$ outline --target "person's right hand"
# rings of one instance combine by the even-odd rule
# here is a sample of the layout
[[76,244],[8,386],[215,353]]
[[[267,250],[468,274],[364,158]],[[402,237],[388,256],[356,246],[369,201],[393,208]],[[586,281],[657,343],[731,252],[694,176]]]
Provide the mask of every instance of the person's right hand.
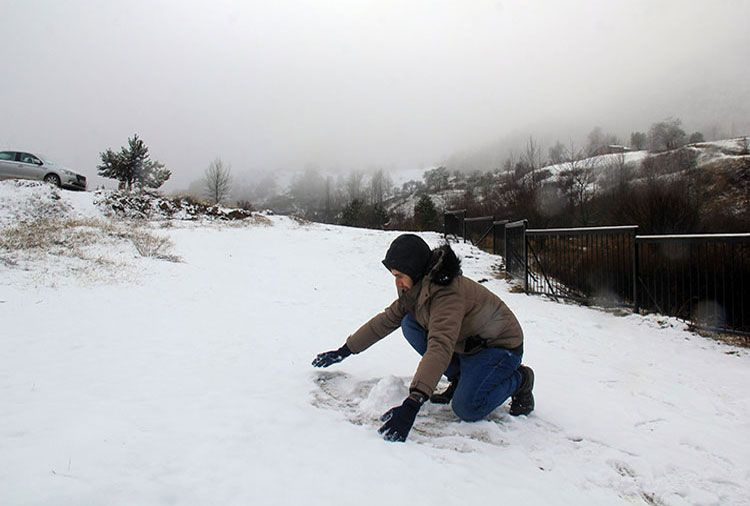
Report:
[[312,362],[313,367],[318,367],[325,368],[342,361],[352,353],[345,343],[342,347],[337,350],[329,351],[318,354]]

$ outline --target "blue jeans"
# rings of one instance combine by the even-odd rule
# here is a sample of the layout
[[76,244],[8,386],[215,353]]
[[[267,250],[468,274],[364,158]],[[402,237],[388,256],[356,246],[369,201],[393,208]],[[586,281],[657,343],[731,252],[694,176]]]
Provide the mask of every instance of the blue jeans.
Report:
[[[471,355],[454,355],[444,374],[450,381],[460,375],[460,381],[450,404],[454,412],[462,421],[476,421],[485,417],[496,408],[504,403],[518,388],[522,381],[522,376],[518,369],[523,356],[501,348],[487,348]],[[408,313],[402,320],[401,327],[405,338],[420,355],[424,354],[427,348],[427,331]]]

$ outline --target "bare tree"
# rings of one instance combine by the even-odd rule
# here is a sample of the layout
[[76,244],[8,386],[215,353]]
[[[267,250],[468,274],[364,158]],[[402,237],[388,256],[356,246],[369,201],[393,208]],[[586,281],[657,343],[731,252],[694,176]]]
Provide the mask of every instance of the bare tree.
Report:
[[586,150],[588,156],[595,156],[600,154],[604,154],[608,151],[607,146],[620,143],[617,136],[611,133],[605,133],[601,127],[597,126],[587,135],[588,143]]
[[362,172],[353,170],[349,174],[346,181],[346,192],[348,197],[348,201],[351,201],[362,198],[363,188],[363,182],[364,176]]
[[230,194],[232,185],[232,178],[229,164],[225,165],[223,161],[218,157],[209,165],[204,174],[203,184],[205,196],[214,204],[219,204],[225,200]]
[[678,118],[668,118],[660,122],[654,123],[649,130],[648,136],[649,150],[653,152],[657,152],[671,150],[681,147],[685,144],[686,136],[685,132],[681,127],[681,120]]
[[294,203],[297,207],[297,212],[301,212],[305,218],[313,220],[321,220],[326,210],[326,205],[328,194],[328,189],[326,184],[326,180],[314,166],[308,166],[302,174],[295,177],[292,182],[288,193],[293,197]]
[[549,162],[552,164],[558,164],[564,161],[566,146],[558,140],[553,146],[549,148],[548,152],[549,158]]
[[625,153],[618,153],[611,156],[604,168],[605,172],[605,182],[607,189],[622,189],[627,186],[632,177],[632,167],[626,163]]
[[631,132],[630,140],[631,148],[637,150],[642,150],[646,148],[647,142],[647,137],[645,133],[639,131]]
[[370,183],[370,191],[372,203],[382,205],[386,196],[390,194],[393,186],[392,180],[387,173],[385,173],[383,169],[379,169],[371,176]]
[[565,168],[558,177],[558,183],[563,193],[568,199],[569,205],[576,214],[578,223],[583,226],[589,225],[591,221],[591,203],[594,197],[595,189],[595,177],[589,160],[585,156],[584,151],[577,148],[572,141],[566,153]]
[[441,191],[448,188],[450,179],[450,172],[445,166],[439,166],[439,167],[428,170],[424,172],[422,177],[427,188],[433,191]]
[[539,181],[537,180],[538,170],[543,166],[542,153],[542,147],[534,140],[532,136],[529,136],[525,151],[522,155],[521,160],[524,164],[527,170],[531,175],[531,186],[534,190],[538,185]]

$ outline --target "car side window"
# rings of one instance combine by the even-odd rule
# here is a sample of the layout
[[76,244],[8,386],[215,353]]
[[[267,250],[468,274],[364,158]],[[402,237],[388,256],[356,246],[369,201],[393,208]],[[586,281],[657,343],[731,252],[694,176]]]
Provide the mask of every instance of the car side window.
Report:
[[5,151],[1,152],[0,153],[0,160],[10,161],[14,161],[15,159],[15,152]]
[[43,163],[38,158],[33,155],[26,153],[21,153],[20,160],[21,162],[26,163],[40,165]]

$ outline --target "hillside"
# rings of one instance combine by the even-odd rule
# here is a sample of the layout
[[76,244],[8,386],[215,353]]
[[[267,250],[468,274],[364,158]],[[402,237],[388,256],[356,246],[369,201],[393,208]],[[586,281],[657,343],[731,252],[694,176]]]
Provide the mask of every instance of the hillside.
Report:
[[[585,184],[592,191],[607,186],[618,171],[627,169],[629,181],[642,184],[649,176],[644,170],[643,161],[669,159],[668,165],[673,165],[672,159],[689,160],[689,166],[703,171],[707,175],[703,182],[706,190],[714,192],[723,206],[730,202],[737,208],[747,203],[747,194],[744,190],[750,182],[750,159],[745,136],[731,139],[691,144],[674,151],[652,154],[644,150],[587,157],[568,162],[544,165],[537,169],[533,176],[538,184],[552,183],[572,172],[581,171],[591,172]],[[452,172],[445,188],[438,191],[426,189],[440,210],[461,205],[462,194],[468,190],[475,190],[478,184],[487,184],[487,182],[478,183],[475,175]],[[419,194],[413,194],[396,196],[387,202],[388,211],[411,214]],[[493,180],[499,187],[506,172],[497,171],[484,174],[486,178]],[[666,169],[672,177],[685,170],[677,166]],[[472,197],[481,202],[483,196],[478,192],[474,191]],[[532,178],[532,174],[526,174],[522,180],[527,182]],[[721,184],[727,179],[730,184]]]
[[[690,334],[680,322],[659,316],[617,315],[516,293],[492,272],[499,259],[465,244],[454,244],[467,276],[479,280],[505,300],[519,318],[526,336],[524,361],[537,370],[537,409],[528,417],[510,418],[506,404],[478,423],[460,423],[447,406],[425,405],[406,444],[387,444],[377,434],[377,416],[401,400],[418,360],[398,331],[369,350],[321,372],[309,366],[316,353],[337,348],[350,333],[394,298],[393,280],[379,262],[396,232],[306,223],[275,215],[237,220],[127,220],[110,217],[90,193],[55,192],[44,186],[0,182],[0,239],[6,240],[43,222],[61,231],[54,242],[0,242],[0,414],[0,504],[266,504],[463,504],[495,500],[532,505],[582,504],[739,505],[750,503],[747,422],[750,417],[750,352]],[[161,244],[158,255],[141,254],[131,234],[134,227]],[[442,240],[436,233],[422,235],[434,247]]]

